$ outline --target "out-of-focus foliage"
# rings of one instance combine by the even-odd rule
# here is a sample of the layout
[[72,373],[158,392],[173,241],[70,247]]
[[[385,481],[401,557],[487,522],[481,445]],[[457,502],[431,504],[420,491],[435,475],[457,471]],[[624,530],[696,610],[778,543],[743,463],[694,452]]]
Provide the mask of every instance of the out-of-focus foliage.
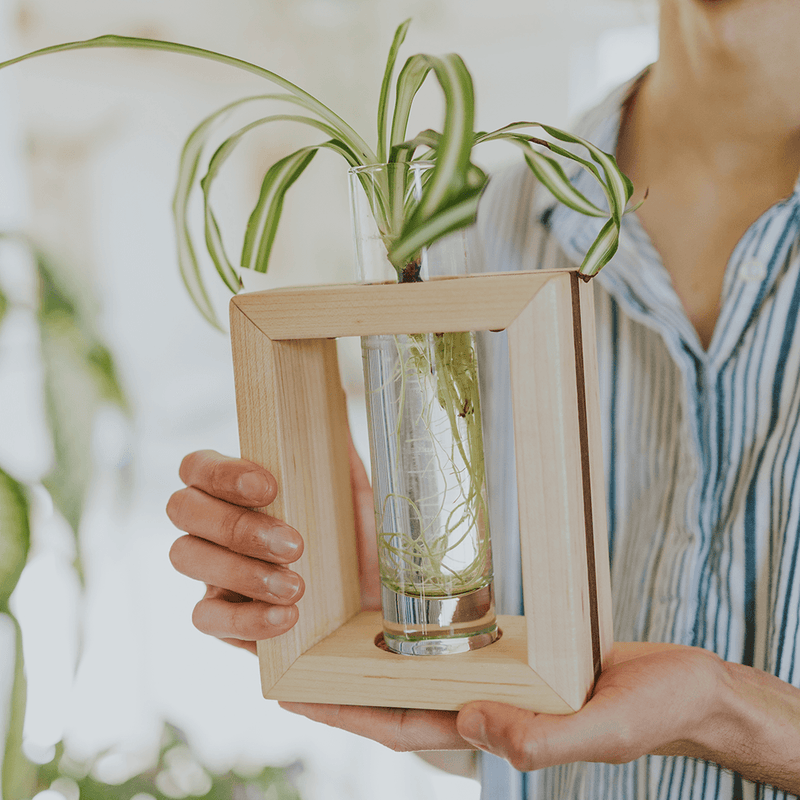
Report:
[[[52,762],[40,766],[29,761],[21,750],[27,689],[23,659],[22,632],[8,604],[31,552],[31,492],[0,465],[0,623],[9,622],[14,631],[13,674],[9,697],[0,699],[0,708],[6,709],[0,792],[0,800],[29,800],[38,792],[52,787],[68,800],[169,800],[186,797],[204,797],[210,800],[300,800],[290,778],[301,768],[264,768],[257,774],[246,776],[233,772],[222,775],[214,774],[197,761],[178,730],[167,724],[157,762],[149,769],[115,785],[102,782],[92,773],[96,762],[80,765],[65,758],[60,744]],[[79,527],[92,479],[91,439],[97,413],[109,403],[127,414],[129,409],[113,357],[96,328],[96,309],[89,290],[72,288],[64,270],[28,241],[38,277],[38,293],[36,305],[47,422],[53,443],[53,466],[43,480],[55,507],[73,530],[75,549],[74,567],[83,585],[83,563]],[[13,304],[0,289],[0,323]],[[0,258],[4,239],[13,238],[0,234]]]
[[97,779],[92,773],[99,758],[91,763],[77,764],[64,758],[60,747],[54,760],[39,768],[37,776],[37,791],[52,788],[62,793],[67,800],[150,800],[174,800],[178,798],[201,797],[207,800],[300,800],[300,795],[291,781],[302,768],[298,763],[287,768],[266,767],[255,773],[247,775],[233,771],[218,775],[199,762],[190,749],[182,732],[168,723],[164,729],[162,744],[157,760],[150,768],[117,784],[108,784]]

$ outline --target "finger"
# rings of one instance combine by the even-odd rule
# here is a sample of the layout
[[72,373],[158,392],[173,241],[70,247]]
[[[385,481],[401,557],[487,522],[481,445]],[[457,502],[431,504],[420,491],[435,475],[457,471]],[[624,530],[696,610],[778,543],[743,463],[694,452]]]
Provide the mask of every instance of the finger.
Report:
[[394,709],[354,706],[280,702],[281,706],[287,710],[303,715],[310,719],[372,739],[398,752],[433,750],[473,749],[458,733],[455,726],[456,712],[407,709]]
[[298,532],[281,521],[262,513],[250,510],[213,497],[195,488],[186,488],[174,493],[169,499],[166,510],[169,518],[178,529],[222,546],[234,552],[278,563],[291,563],[299,558],[303,550],[303,541]]
[[596,712],[587,705],[579,713],[563,716],[540,714],[500,703],[480,702],[467,705],[459,714],[457,729],[465,739],[480,748],[505,759],[517,770],[528,771],[578,761],[621,763],[628,761],[640,754],[639,749],[631,739],[629,729],[618,716]]
[[264,601],[272,604],[287,605],[297,602],[303,595],[305,588],[302,578],[291,570],[238,554],[220,546],[192,536],[182,536],[174,543],[170,551],[170,559],[176,570],[192,578],[239,594],[247,598]]
[[193,486],[208,494],[238,505],[249,507],[262,507],[271,504],[277,495],[277,482],[272,474],[259,465],[244,459],[224,456],[212,450],[202,450],[186,455],[179,468],[179,476],[187,486]]
[[362,607],[365,610],[380,610],[380,584],[373,492],[364,466],[350,436],[349,443],[350,469],[356,527]]
[[255,641],[272,638],[288,631],[297,621],[299,614],[296,606],[279,606],[257,601],[236,603],[217,598],[205,597],[195,607],[192,618],[193,623],[199,631],[223,640],[239,640],[253,643],[251,650],[255,652]]

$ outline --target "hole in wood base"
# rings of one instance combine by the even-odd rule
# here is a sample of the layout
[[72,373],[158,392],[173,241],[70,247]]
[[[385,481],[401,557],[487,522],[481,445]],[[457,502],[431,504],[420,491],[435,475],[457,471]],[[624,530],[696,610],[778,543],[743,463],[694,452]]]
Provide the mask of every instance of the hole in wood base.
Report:
[[[396,655],[416,655],[420,656],[445,655],[479,649],[494,643],[502,637],[502,630],[497,626],[495,636],[489,641],[482,641],[482,636],[474,636],[445,640],[420,640],[413,645],[423,645],[425,651],[399,653],[389,648],[384,638],[383,632],[378,633],[374,640],[375,646],[384,651]],[[463,647],[457,651],[452,649],[451,644],[455,641],[463,643]],[[447,643],[440,649],[436,650],[440,643]]]

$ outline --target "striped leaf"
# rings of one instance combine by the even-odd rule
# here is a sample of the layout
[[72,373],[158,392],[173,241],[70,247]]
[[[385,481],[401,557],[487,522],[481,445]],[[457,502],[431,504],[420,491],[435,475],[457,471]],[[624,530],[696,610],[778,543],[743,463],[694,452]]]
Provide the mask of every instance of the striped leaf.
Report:
[[543,155],[529,147],[525,154],[526,162],[538,179],[551,193],[558,200],[572,209],[589,216],[605,217],[608,213],[599,208],[574,187],[565,173],[562,167],[556,160]]
[[[462,59],[454,53],[439,57],[421,54],[408,57],[397,77],[391,116],[391,86],[398,59],[410,23],[407,19],[395,31],[383,74],[378,105],[376,152],[337,114],[296,85],[273,72],[241,59],[178,43],[118,36],[106,36],[44,48],[1,63],[0,68],[42,55],[93,48],[129,48],[162,51],[207,59],[254,74],[279,87],[284,94],[261,95],[234,101],[205,119],[194,129],[183,150],[173,206],[180,270],[190,295],[206,319],[218,325],[202,276],[188,218],[189,201],[203,156],[214,130],[230,113],[255,100],[286,101],[302,107],[310,116],[278,114],[252,121],[225,139],[213,154],[200,186],[203,196],[205,245],[217,272],[231,291],[239,290],[239,277],[225,250],[222,234],[210,201],[211,186],[241,137],[254,128],[272,121],[292,119],[322,131],[329,140],[299,150],[273,164],[264,175],[260,196],[249,220],[243,246],[241,266],[265,272],[287,190],[296,181],[321,147],[335,150],[353,167],[387,163],[400,165],[423,158],[431,160],[434,166],[419,179],[422,191],[415,194],[402,170],[388,169],[370,200],[392,262],[400,274],[406,259],[451,230],[471,223],[486,176],[471,160],[472,149],[483,142],[505,140],[523,149],[526,161],[539,180],[564,204],[586,215],[610,218],[580,269],[593,275],[615,250],[622,217],[632,193],[631,183],[619,170],[613,157],[585,140],[554,127],[530,122],[516,122],[490,133],[474,133],[474,92],[472,79]],[[432,72],[443,92],[445,112],[441,133],[428,129],[409,139],[408,126],[412,105],[422,85]],[[598,179],[609,204],[603,211],[572,185],[558,158],[572,160]],[[555,141],[535,137],[524,129],[538,126]],[[559,144],[575,145],[588,151],[588,159]]]
[[633,186],[630,180],[620,170],[613,156],[601,150],[587,140],[556,128],[550,126],[542,125],[541,127],[550,135],[559,140],[580,145],[587,149],[592,159],[601,166],[606,178],[605,184],[610,204],[612,217],[618,221],[621,219],[633,191]]
[[381,88],[378,106],[378,116],[377,125],[378,143],[377,154],[379,164],[387,161],[387,149],[391,147],[391,143],[388,139],[389,99],[390,88],[399,50],[405,39],[411,21],[409,18],[397,28],[390,48]]
[[330,109],[304,90],[277,74],[271,71],[241,59],[200,48],[183,44],[146,38],[130,37],[114,35],[105,35],[96,38],[60,44],[39,49],[0,63],[0,69],[37,57],[70,51],[99,48],[119,48],[153,50],[201,58],[236,68],[264,79],[280,87],[300,99],[323,120],[327,122],[339,132],[339,137],[353,149],[365,163],[373,163],[377,160],[375,154],[358,133]]
[[281,214],[285,195],[289,188],[299,177],[320,149],[330,149],[340,155],[352,166],[358,166],[355,156],[346,143],[336,140],[330,140],[317,145],[305,147],[277,162],[268,170],[262,183],[259,199],[249,219],[245,236],[241,261],[242,267],[260,272],[267,271],[272,246]]
[[404,226],[404,233],[425,220],[441,206],[447,205],[449,201],[457,196],[466,183],[469,170],[474,131],[474,94],[472,78],[459,55],[450,54],[442,58],[423,56],[430,64],[443,90],[445,102],[445,118],[441,141],[437,150],[434,170],[430,180],[414,213]]
[[302,173],[316,154],[317,148],[306,147],[280,160],[269,168],[262,183],[259,199],[248,221],[241,261],[242,267],[260,272],[266,272],[273,243],[281,213],[286,192]]
[[389,259],[395,265],[408,263],[422,248],[430,245],[447,234],[473,224],[476,218],[481,190],[468,189],[461,199],[438,211],[419,224],[405,232],[395,241],[389,252]]
[[178,266],[185,286],[191,298],[202,315],[213,325],[222,330],[207,292],[193,242],[188,213],[191,194],[196,184],[196,179],[203,153],[212,135],[233,112],[246,105],[274,101],[288,102],[306,108],[308,104],[302,99],[290,94],[265,94],[241,98],[222,107],[204,119],[192,130],[183,147],[179,162],[178,174],[173,197],[172,211],[176,240]]
[[[475,138],[477,142],[507,139],[524,148],[526,161],[538,179],[558,200],[574,210],[590,216],[609,217],[609,221],[603,227],[587,253],[579,269],[581,273],[590,276],[596,274],[610,259],[617,249],[622,217],[626,212],[628,203],[633,191],[632,183],[619,169],[613,156],[604,152],[587,140],[554,127],[531,122],[514,123],[489,134],[481,134]],[[607,199],[608,209],[604,211],[600,209],[573,186],[560,164],[554,159],[535,150],[531,144],[542,145],[554,154],[575,162],[592,174],[600,185]],[[590,161],[552,142],[518,132],[525,127],[538,127],[557,140],[582,147],[589,152]]]
[[599,270],[608,263],[616,252],[619,241],[619,226],[613,218],[607,221],[585,255],[584,259],[579,268],[580,273],[590,277],[596,275]]
[[403,67],[398,77],[395,94],[395,104],[389,143],[391,147],[401,144],[407,137],[408,122],[413,102],[419,90],[423,84],[431,68],[424,56],[416,55],[408,58]]
[[[255,129],[271,122],[291,122],[304,124],[334,137],[337,132],[325,123],[310,117],[299,115],[277,114],[258,119],[242,127],[224,141],[217,149],[210,160],[206,174],[200,182],[203,196],[206,247],[218,273],[231,291],[236,294],[241,288],[239,277],[227,256],[218,224],[210,203],[210,193],[212,185],[224,164],[245,135]],[[283,189],[284,193],[302,172],[302,168]],[[266,265],[261,271],[266,271]]]
[[546,148],[551,152],[581,165],[595,177],[598,182],[603,183],[603,178],[595,163],[561,147],[553,142],[532,135],[516,132],[523,128],[532,127],[544,127],[538,123],[530,122],[518,122],[506,126],[491,133],[483,133],[476,136],[476,145],[483,142],[504,139],[508,139],[517,143],[523,142],[532,145],[539,145]]

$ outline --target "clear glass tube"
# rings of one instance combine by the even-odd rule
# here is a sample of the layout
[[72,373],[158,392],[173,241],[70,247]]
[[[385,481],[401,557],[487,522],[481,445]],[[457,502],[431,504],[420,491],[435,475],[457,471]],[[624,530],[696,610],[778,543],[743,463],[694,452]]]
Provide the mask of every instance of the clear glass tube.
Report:
[[[460,652],[489,644],[498,637],[494,608],[491,555],[475,341],[471,332],[363,337],[362,342],[384,620],[384,641],[389,649],[403,654],[426,655]],[[398,167],[370,167],[351,171],[351,193],[360,279],[369,282],[399,279],[387,257],[386,242],[392,227],[385,217],[375,220],[374,208],[384,211],[374,194],[394,185],[410,193],[420,189],[428,165],[411,165],[413,172],[402,179],[388,173]],[[422,252],[413,267],[415,281],[465,273],[466,259],[462,236],[453,236]],[[413,203],[405,201],[406,214]]]

